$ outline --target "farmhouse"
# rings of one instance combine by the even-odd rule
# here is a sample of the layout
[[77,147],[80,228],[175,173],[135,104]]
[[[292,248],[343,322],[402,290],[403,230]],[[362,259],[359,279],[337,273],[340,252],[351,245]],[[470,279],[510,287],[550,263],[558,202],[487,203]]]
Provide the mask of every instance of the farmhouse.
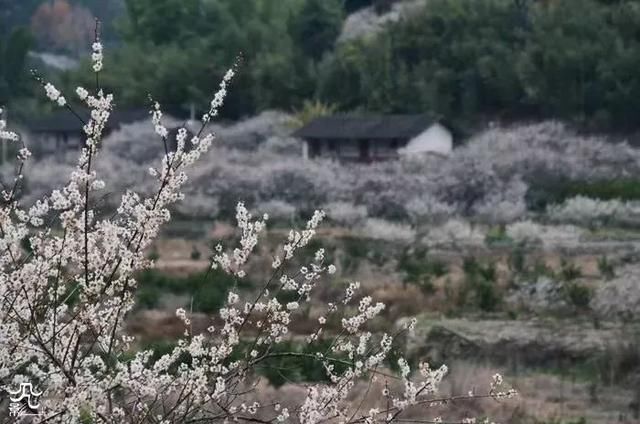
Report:
[[302,139],[304,143],[303,154],[305,158],[331,158],[347,162],[370,162],[394,159],[404,156],[426,154],[449,155],[453,146],[453,138],[451,132],[443,125],[425,115],[388,115],[374,116],[336,115],[316,119],[294,133],[293,136]]

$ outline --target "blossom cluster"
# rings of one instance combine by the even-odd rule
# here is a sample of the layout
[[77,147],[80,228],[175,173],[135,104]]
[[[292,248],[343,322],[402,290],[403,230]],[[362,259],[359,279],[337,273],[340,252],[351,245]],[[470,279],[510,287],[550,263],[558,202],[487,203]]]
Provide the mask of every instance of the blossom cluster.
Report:
[[625,201],[616,199],[608,200],[602,200],[594,199],[583,196],[578,196],[568,199],[560,204],[548,206],[547,214],[552,221],[563,223],[569,223],[589,226],[616,223],[632,223],[640,221],[640,202],[634,201]]
[[61,95],[60,91],[52,84],[50,83],[45,83],[44,87],[47,97],[51,100],[55,102],[60,106],[64,106],[66,105],[66,101],[65,97]]
[[96,40],[92,45],[92,60],[93,64],[92,67],[95,73],[102,71],[103,66],[103,47],[100,41]]
[[1,107],[0,109],[0,140],[17,141],[19,140],[19,136],[14,132],[8,131],[6,130],[7,124],[6,120],[3,119],[3,115],[4,111]]

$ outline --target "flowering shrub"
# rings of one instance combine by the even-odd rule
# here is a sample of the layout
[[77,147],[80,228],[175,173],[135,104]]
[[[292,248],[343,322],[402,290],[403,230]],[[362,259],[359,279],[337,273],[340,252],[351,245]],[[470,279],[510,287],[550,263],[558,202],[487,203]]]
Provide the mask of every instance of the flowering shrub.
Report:
[[389,241],[400,241],[409,242],[415,239],[415,231],[409,226],[402,224],[374,218],[370,218],[366,220],[362,230],[365,236],[374,239],[379,239]]
[[578,245],[585,234],[585,230],[572,225],[543,225],[529,220],[525,220],[506,225],[506,235],[517,243],[536,243],[541,242],[545,248],[562,247],[574,247]]
[[296,212],[296,208],[292,205],[288,203],[282,201],[276,200],[273,200],[261,203],[260,202],[258,209],[266,213],[271,217],[279,220],[290,221],[295,218]]
[[505,227],[505,232],[508,237],[518,243],[535,243],[541,241],[541,234],[544,226],[529,220],[525,220],[510,224]]
[[638,288],[640,280],[640,268],[635,264],[624,265],[618,272],[618,275],[606,284],[598,288],[595,292],[592,306],[594,311],[600,316],[604,318],[630,320],[637,319],[640,303],[640,292]]
[[526,205],[524,199],[527,189],[527,185],[519,180],[515,179],[510,181],[503,191],[491,194],[486,197],[474,207],[474,216],[476,216],[483,222],[495,224],[504,224],[515,221],[526,215]]
[[584,196],[577,196],[566,200],[563,204],[549,206],[547,212],[550,219],[557,222],[568,223],[591,226],[615,223],[625,223],[636,222],[640,216],[640,202],[635,201],[607,200],[592,199]]
[[484,244],[486,235],[480,228],[476,227],[465,221],[457,219],[449,219],[442,225],[430,229],[428,235],[424,241],[427,245],[434,247],[439,246],[457,247],[462,245],[477,246],[481,246]]
[[366,219],[368,215],[366,207],[362,206],[358,206],[348,202],[332,202],[324,206],[324,208],[328,213],[332,221],[339,223],[346,226],[353,226],[360,223]]
[[407,212],[413,224],[417,226],[423,223],[438,223],[448,217],[456,213],[456,208],[453,206],[439,201],[434,197],[430,195],[426,195],[424,196],[410,200],[406,205]]
[[[134,338],[125,333],[124,322],[135,304],[136,280],[133,273],[153,266],[144,252],[170,217],[169,207],[182,199],[188,172],[210,148],[214,136],[206,131],[207,123],[218,114],[234,71],[227,72],[196,134],[190,137],[184,128],[178,131],[175,151],[169,150],[161,106],[153,102],[150,115],[155,132],[164,145],[164,156],[147,170],[155,188],[151,194],[126,190],[112,215],[98,213],[105,187],[96,166],[101,158],[102,133],[113,108],[113,96],[100,89],[99,79],[102,68],[102,46],[96,40],[92,57],[96,80],[95,92],[79,87],[76,95],[90,110],[90,120],[81,124],[87,140],[66,183],[26,208],[18,199],[23,167],[31,154],[16,134],[5,130],[6,122],[0,121],[0,138],[20,145],[13,185],[3,187],[0,214],[0,381],[3,390],[22,382],[34,382],[42,393],[38,421],[52,423],[206,423],[239,421],[265,423],[278,422],[318,423],[323,422],[366,423],[399,421],[413,413],[429,417],[429,408],[453,399],[508,398],[516,393],[504,387],[501,376],[496,375],[485,390],[454,397],[437,396],[438,385],[448,371],[445,366],[434,369],[424,362],[413,372],[406,358],[397,359],[398,373],[383,369],[397,338],[414,327],[415,319],[393,334],[371,334],[366,325],[385,309],[385,305],[359,293],[359,283],[350,283],[339,298],[326,305],[315,329],[304,337],[309,345],[330,341],[329,349],[313,354],[275,349],[288,337],[289,327],[324,276],[337,271],[320,248],[306,265],[291,270],[293,255],[310,243],[326,214],[317,210],[302,231],[291,231],[283,247],[273,254],[272,269],[253,298],[242,300],[234,290],[229,292],[214,324],[201,333],[193,332],[191,312],[178,308],[175,316],[184,324],[184,334],[167,353],[160,354],[152,349],[139,349]],[[293,405],[290,398],[267,404],[255,402],[256,368],[268,366],[270,361],[301,355],[313,360],[326,372],[327,382],[309,385],[303,399]],[[267,215],[255,219],[240,202],[235,214],[240,234],[238,247],[215,246],[210,266],[238,281],[245,277],[245,269],[269,219]],[[370,392],[353,393],[356,381],[385,381],[384,389],[374,395],[375,406],[363,411],[361,402]],[[74,113],[70,100],[49,83],[42,83],[50,100]],[[341,331],[332,334],[326,325],[337,321]],[[286,291],[291,299],[281,304],[277,296]],[[29,251],[22,250],[23,241],[28,239]],[[458,422],[476,422],[470,416]]]
[[[367,217],[407,221],[418,227],[427,224],[436,224],[447,218],[466,218],[490,224],[510,223],[526,217],[526,208],[548,177],[567,178],[577,181],[607,180],[635,175],[640,171],[638,150],[623,144],[616,144],[594,137],[578,136],[561,124],[549,122],[532,125],[492,128],[473,137],[446,159],[423,158],[366,165],[342,166],[338,163],[320,160],[302,161],[301,141],[287,138],[282,133],[287,130],[282,113],[266,112],[258,116],[227,127],[215,126],[223,142],[212,147],[207,160],[194,163],[187,171],[193,183],[185,188],[185,198],[179,207],[181,213],[191,216],[233,218],[235,201],[242,200],[252,210],[264,202],[277,201],[285,202],[296,208],[296,212],[308,213],[327,204],[346,202],[367,209]],[[96,169],[114,191],[134,188],[137,192],[151,195],[154,188],[144,176],[146,169],[153,166],[154,154],[162,146],[152,125],[138,123],[125,126],[106,137]],[[26,188],[29,202],[35,201],[54,188],[73,165],[73,158],[69,156],[64,167],[45,158],[33,165],[37,172],[28,174]],[[167,119],[166,127],[179,126],[178,121]],[[195,122],[189,125],[191,133],[199,132]],[[116,203],[117,199],[110,197],[106,201]]]

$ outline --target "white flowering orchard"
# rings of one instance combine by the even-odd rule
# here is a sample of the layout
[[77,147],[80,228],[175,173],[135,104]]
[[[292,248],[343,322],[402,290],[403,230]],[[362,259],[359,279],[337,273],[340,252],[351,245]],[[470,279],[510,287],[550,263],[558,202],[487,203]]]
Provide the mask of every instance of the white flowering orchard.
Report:
[[[274,349],[288,334],[289,325],[323,279],[337,270],[327,262],[323,250],[318,250],[311,261],[296,270],[292,265],[293,255],[310,242],[325,215],[318,210],[301,231],[292,231],[281,251],[273,253],[272,269],[251,299],[243,299],[232,291],[215,322],[202,335],[192,332],[190,312],[179,309],[175,314],[184,324],[184,334],[170,352],[159,357],[151,350],[140,350],[123,325],[134,305],[135,273],[153,265],[143,253],[170,217],[169,207],[183,198],[181,190],[187,180],[185,172],[207,152],[215,136],[206,132],[207,123],[218,114],[234,70],[225,75],[198,132],[188,140],[186,129],[178,132],[176,151],[169,151],[160,105],[154,101],[150,112],[156,132],[165,147],[163,157],[148,172],[156,187],[152,196],[126,191],[112,217],[100,218],[95,210],[106,187],[97,172],[103,130],[112,112],[114,97],[100,88],[98,75],[103,69],[102,46],[96,36],[92,57],[97,84],[94,90],[80,87],[76,90],[78,101],[91,110],[86,123],[76,114],[87,139],[67,183],[26,208],[18,199],[23,169],[30,155],[17,134],[7,130],[0,110],[0,137],[3,142],[20,144],[15,178],[10,186],[3,188],[0,216],[0,385],[4,389],[30,381],[43,393],[34,423],[194,423],[239,422],[362,423],[406,421],[408,417],[422,416],[421,422],[446,422],[434,415],[433,407],[453,399],[437,397],[438,385],[446,373],[446,366],[433,369],[423,362],[414,373],[404,358],[397,361],[399,372],[394,374],[384,366],[397,338],[410,329],[415,321],[393,334],[371,334],[366,325],[386,307],[358,294],[359,284],[349,284],[342,297],[327,305],[315,329],[305,336],[307,344],[330,340],[330,349],[307,356],[326,372],[326,383],[308,384],[305,397],[293,405],[290,398],[263,405],[255,400],[256,369],[274,357],[306,355]],[[241,239],[237,248],[219,245],[214,249],[211,265],[241,279],[269,218],[254,219],[241,203],[236,210]],[[370,394],[355,391],[358,381],[384,381],[384,389],[375,395],[377,406],[364,410],[358,399]],[[454,399],[501,398],[514,395],[497,376],[482,393],[471,393]],[[74,113],[72,103],[54,85],[41,81],[48,99]],[[331,320],[343,328],[336,335],[324,330]],[[277,295],[286,291],[294,296],[285,305],[277,300]],[[455,422],[473,422],[471,416]],[[30,250],[22,248],[27,239]]]

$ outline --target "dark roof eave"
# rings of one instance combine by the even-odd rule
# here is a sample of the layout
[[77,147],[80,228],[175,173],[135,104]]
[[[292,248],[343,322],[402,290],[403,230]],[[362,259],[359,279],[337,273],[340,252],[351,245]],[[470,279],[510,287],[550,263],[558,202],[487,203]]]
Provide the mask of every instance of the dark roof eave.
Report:
[[292,136],[309,140],[316,139],[340,139],[345,140],[352,139],[356,140],[369,139],[389,139],[400,138],[409,139],[417,135],[437,122],[426,115],[389,115],[369,116],[338,115],[334,116],[322,117],[316,119],[294,132]]
[[344,142],[353,141],[370,140],[374,141],[395,140],[395,139],[408,140],[414,136],[356,136],[352,137],[338,136],[326,136],[322,137],[308,136],[304,136],[294,135],[295,138],[300,138],[312,142],[318,142],[326,140],[346,141]]

